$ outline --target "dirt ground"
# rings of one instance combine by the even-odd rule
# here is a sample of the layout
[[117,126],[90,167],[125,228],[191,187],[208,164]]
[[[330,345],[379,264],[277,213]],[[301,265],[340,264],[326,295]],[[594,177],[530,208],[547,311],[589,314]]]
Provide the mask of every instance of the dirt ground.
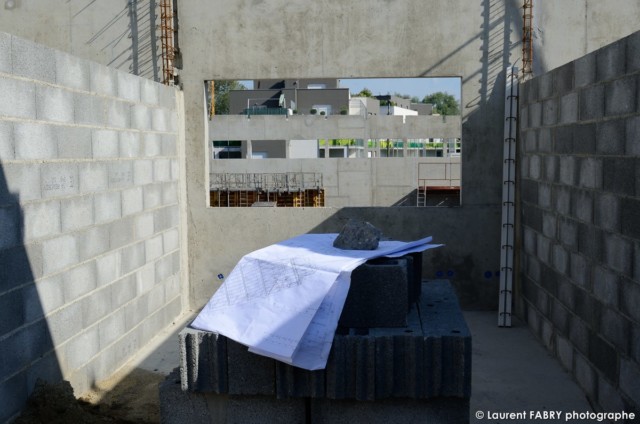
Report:
[[91,391],[82,395],[79,399],[75,398],[71,385],[66,381],[53,385],[39,380],[27,405],[15,424],[41,424],[84,423],[88,424],[101,423],[116,423],[125,424],[132,423],[151,424],[160,422],[160,415],[158,386],[166,377],[162,374],[135,368],[121,371],[108,380],[101,382]]

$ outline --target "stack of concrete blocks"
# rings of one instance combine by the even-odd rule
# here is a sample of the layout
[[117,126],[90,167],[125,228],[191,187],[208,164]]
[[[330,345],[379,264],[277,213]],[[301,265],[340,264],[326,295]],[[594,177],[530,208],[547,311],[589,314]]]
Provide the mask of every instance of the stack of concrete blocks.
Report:
[[78,395],[98,380],[107,378],[181,312],[178,183],[178,112],[181,102],[175,89],[26,41],[0,32],[0,359],[0,423],[9,420],[21,410],[38,377],[50,381],[69,379]]
[[[422,282],[422,295],[417,303],[412,304],[407,315],[406,296],[404,304],[405,325],[384,328],[340,328],[334,338],[326,369],[309,371],[248,352],[246,347],[219,334],[187,328],[180,333],[181,367],[173,372],[160,388],[162,423],[244,422],[329,423],[366,422],[375,423],[404,422],[463,423],[469,421],[469,402],[471,387],[471,337],[459,307],[455,293],[448,281]],[[405,268],[404,284],[410,286]],[[406,267],[407,261],[395,265]]]
[[522,86],[520,101],[521,146],[519,159],[523,241],[522,258],[522,300],[519,306],[530,327],[580,384],[593,404],[603,411],[640,411],[640,63],[640,33],[636,33],[527,82]]

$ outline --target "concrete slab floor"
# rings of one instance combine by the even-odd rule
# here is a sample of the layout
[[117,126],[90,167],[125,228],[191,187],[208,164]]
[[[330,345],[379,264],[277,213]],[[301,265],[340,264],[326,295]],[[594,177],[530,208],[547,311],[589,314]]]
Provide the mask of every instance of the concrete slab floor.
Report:
[[[514,317],[511,328],[501,328],[497,326],[497,312],[475,312],[465,311],[464,315],[472,335],[473,353],[472,376],[472,396],[470,402],[470,424],[543,422],[548,423],[565,422],[565,413],[593,411],[584,393],[563,368],[557,359],[551,356],[529,330],[525,323]],[[534,420],[529,411],[544,413],[548,411],[562,411],[562,419]],[[502,412],[524,413],[525,419],[511,419],[488,415]],[[572,423],[593,422],[579,419],[568,421]]]
[[[518,423],[542,421],[530,419],[529,412],[562,411],[562,420],[544,420],[545,423],[564,422],[564,412],[588,412],[592,410],[584,394],[556,359],[551,356],[535,338],[523,322],[514,317],[512,328],[497,328],[497,312],[475,312],[465,311],[464,315],[473,337],[473,356],[472,395],[470,405],[470,423]],[[133,369],[167,376],[179,363],[178,332],[196,316],[193,312],[183,315],[170,326],[161,332],[120,371],[124,375],[132,375]],[[502,413],[526,413],[526,419],[489,418],[488,414]],[[482,420],[475,417],[478,412],[484,414]],[[587,422],[572,419],[572,423]]]

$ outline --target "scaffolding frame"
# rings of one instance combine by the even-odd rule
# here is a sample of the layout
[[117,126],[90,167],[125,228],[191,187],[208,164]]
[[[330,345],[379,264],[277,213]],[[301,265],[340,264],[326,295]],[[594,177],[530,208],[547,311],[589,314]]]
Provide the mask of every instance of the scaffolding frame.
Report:
[[173,19],[174,21],[173,4],[173,0],[160,0],[161,22],[160,26],[161,30],[162,59],[163,71],[163,84],[168,85],[174,85],[175,79],[174,69],[175,53]]
[[533,67],[533,0],[524,0],[523,11],[522,58],[522,74],[523,80],[525,80],[532,76],[533,72],[532,65]]

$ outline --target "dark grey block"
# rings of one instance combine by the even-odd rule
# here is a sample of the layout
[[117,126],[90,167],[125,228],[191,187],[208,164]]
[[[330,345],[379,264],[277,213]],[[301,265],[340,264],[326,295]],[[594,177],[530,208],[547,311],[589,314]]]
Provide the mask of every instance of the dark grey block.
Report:
[[275,395],[275,360],[249,352],[247,347],[228,338],[227,343],[227,361],[228,393],[236,395]]
[[279,361],[275,362],[276,395],[278,399],[284,399],[300,397],[311,397],[316,398],[325,396],[325,370],[310,371],[295,367]]
[[390,327],[402,327],[406,325],[406,315],[408,308],[409,289],[408,260],[404,258],[380,258],[361,265],[352,272],[350,289],[339,321],[340,326],[354,328]]
[[227,368],[227,338],[218,334],[192,329],[187,327],[180,332],[179,338],[181,353],[181,378],[183,390],[219,393],[227,393],[228,389]]

